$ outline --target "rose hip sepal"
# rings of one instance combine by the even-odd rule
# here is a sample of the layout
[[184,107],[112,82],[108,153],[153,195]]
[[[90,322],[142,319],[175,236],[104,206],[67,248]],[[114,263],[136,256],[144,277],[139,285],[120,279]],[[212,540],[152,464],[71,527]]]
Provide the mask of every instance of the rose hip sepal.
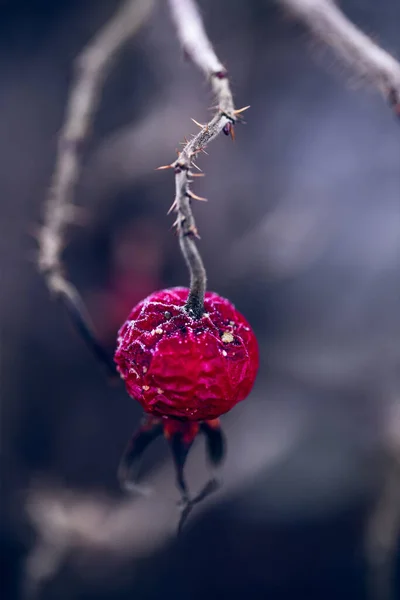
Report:
[[193,319],[184,309],[189,292],[187,288],[178,287],[153,293],[133,308],[127,320],[119,331],[115,362],[129,394],[140,402],[145,412],[156,417],[166,417],[194,421],[212,420],[227,412],[240,401],[246,398],[253,386],[259,365],[258,346],[254,333],[246,320],[229,301],[212,292],[206,292],[204,303],[205,312],[200,319]]

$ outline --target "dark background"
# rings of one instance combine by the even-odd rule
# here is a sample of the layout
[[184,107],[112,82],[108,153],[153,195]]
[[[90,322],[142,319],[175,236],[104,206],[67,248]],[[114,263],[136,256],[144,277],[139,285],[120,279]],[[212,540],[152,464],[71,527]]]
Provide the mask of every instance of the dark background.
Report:
[[[325,599],[360,600],[367,598],[364,534],[369,515],[385,482],[381,458],[391,412],[398,404],[400,348],[400,126],[381,97],[344,70],[325,49],[269,1],[200,2],[209,34],[231,75],[237,106],[251,105],[234,145],[222,135],[200,161],[208,176],[194,187],[210,201],[194,206],[211,288],[230,298],[252,323],[261,344],[261,369],[253,395],[224,418],[230,454],[223,472],[226,488],[192,518],[181,541],[172,537],[177,516],[171,471],[160,477],[155,500],[140,501],[140,511],[119,492],[115,475],[120,453],[140,418],[140,407],[127,397],[122,386],[110,387],[58,304],[52,301],[35,268],[35,232],[54,164],[57,140],[73,75],[73,59],[119,4],[113,0],[3,0],[0,4],[0,128],[2,408],[2,513],[1,536],[3,598],[22,598],[29,589],[42,599],[213,598]],[[153,169],[172,160],[179,141],[196,129],[189,117],[205,122],[213,101],[201,74],[183,60],[164,2],[158,4],[150,20],[123,50],[107,80],[85,157],[75,202],[84,207],[84,227],[70,228],[65,258],[71,278],[81,290],[104,343],[112,350],[117,330],[133,304],[157,288],[187,284],[187,274],[166,214],[174,195],[173,176]],[[396,56],[400,57],[400,4],[395,0],[347,0],[341,3],[346,14]],[[165,446],[158,445],[143,466],[145,479],[169,462]],[[196,460],[188,469],[195,486],[206,476]],[[121,513],[123,522],[114,527],[112,519]]]

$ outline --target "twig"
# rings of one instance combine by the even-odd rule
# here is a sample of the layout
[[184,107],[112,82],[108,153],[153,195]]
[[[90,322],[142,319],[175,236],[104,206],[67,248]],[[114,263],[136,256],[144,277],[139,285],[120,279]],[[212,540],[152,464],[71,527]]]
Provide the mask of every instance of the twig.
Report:
[[191,177],[196,176],[191,169],[196,167],[193,161],[198,153],[204,151],[206,146],[222,131],[227,135],[233,135],[233,127],[243,109],[235,110],[226,69],[219,60],[206,34],[198,8],[193,0],[169,0],[170,9],[177,33],[185,53],[209,79],[218,104],[216,113],[212,120],[205,125],[198,124],[202,130],[186,144],[176,161],[161,168],[173,168],[175,173],[176,195],[170,210],[177,213],[176,225],[179,236],[181,250],[190,272],[190,292],[185,308],[195,318],[200,318],[204,311],[204,296],[206,288],[206,272],[200,255],[194,240],[199,237],[191,207],[191,199],[206,200],[195,195],[190,189]]
[[396,114],[400,117],[400,63],[387,52],[374,43],[371,39],[356,27],[340,10],[332,0],[278,0],[279,3],[287,8],[289,12],[301,21],[324,43],[332,47],[337,55],[364,79],[368,81],[384,94]]
[[50,292],[60,299],[66,307],[80,333],[96,356],[106,363],[111,372],[115,372],[113,364],[97,340],[77,289],[64,277],[61,256],[63,250],[66,226],[74,220],[75,210],[73,203],[74,191],[81,171],[80,154],[83,142],[87,139],[91,123],[99,100],[101,87],[108,73],[113,60],[119,50],[138,30],[152,11],[154,0],[127,0],[116,13],[93,38],[76,60],[76,79],[72,87],[67,107],[66,119],[60,134],[56,164],[44,212],[44,224],[39,233],[39,249],[38,266],[45,279]]

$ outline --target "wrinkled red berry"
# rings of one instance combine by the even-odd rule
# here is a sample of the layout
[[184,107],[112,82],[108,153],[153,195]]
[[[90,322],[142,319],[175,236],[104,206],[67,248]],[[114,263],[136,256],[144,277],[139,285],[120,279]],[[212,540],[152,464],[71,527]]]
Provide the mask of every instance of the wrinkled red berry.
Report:
[[228,411],[238,402],[246,398],[253,386],[259,365],[258,346],[254,333],[246,320],[229,301],[212,292],[207,292],[204,300],[205,314],[199,319],[194,319],[183,309],[190,290],[178,287],[155,292],[133,308],[127,320],[120,329],[115,359],[118,370],[125,382],[128,393],[140,402],[146,412],[158,416],[167,416],[196,421],[213,419]]

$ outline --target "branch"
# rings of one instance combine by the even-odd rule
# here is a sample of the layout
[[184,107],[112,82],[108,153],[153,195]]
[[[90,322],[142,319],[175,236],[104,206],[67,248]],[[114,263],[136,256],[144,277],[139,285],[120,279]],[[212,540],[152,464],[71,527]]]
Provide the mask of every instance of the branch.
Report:
[[208,78],[217,100],[217,112],[211,121],[205,125],[194,122],[202,128],[198,134],[188,141],[175,162],[160,168],[173,168],[175,173],[176,195],[170,210],[177,213],[176,225],[179,236],[181,250],[190,272],[190,292],[185,308],[195,318],[200,318],[204,311],[204,296],[206,289],[206,272],[200,255],[194,240],[199,237],[191,207],[191,199],[206,200],[195,195],[190,189],[191,177],[196,176],[192,168],[198,168],[193,161],[199,152],[205,152],[205,148],[221,131],[233,137],[233,127],[243,109],[235,110],[226,69],[219,60],[206,34],[198,8],[193,0],[169,0],[170,9],[177,33],[185,53]]
[[369,573],[369,584],[368,588],[370,600],[393,600],[397,597],[396,590],[396,560],[398,552],[400,529],[400,403],[396,397],[388,416],[383,460],[384,478],[382,488],[367,524],[365,543],[366,556]]
[[115,373],[114,366],[96,339],[93,329],[76,288],[64,277],[61,256],[65,243],[65,227],[74,220],[76,209],[73,204],[73,197],[81,169],[80,154],[83,142],[88,138],[90,126],[99,100],[101,87],[108,73],[113,60],[120,49],[138,30],[150,14],[154,4],[153,0],[128,0],[93,38],[76,60],[76,77],[72,87],[67,107],[66,118],[59,137],[58,150],[55,168],[44,211],[44,224],[39,233],[39,247],[38,266],[45,279],[50,292],[62,300],[79,331],[94,353]]
[[375,87],[383,93],[389,103],[393,108],[396,115],[400,116],[400,63],[387,52],[374,43],[371,39],[356,27],[340,10],[332,0],[277,0],[287,8],[290,13],[306,25],[316,37],[332,48],[339,57],[364,79],[368,81]]

